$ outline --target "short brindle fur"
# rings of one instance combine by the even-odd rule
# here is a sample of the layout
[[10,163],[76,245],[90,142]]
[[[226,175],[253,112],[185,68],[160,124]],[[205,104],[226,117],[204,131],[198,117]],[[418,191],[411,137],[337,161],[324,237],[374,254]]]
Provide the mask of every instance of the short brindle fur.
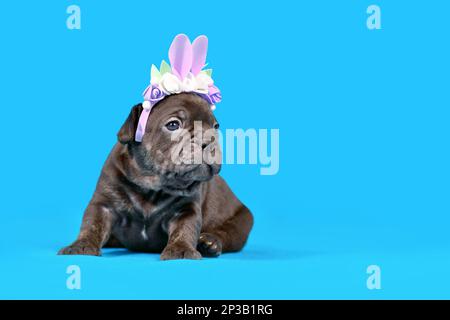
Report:
[[171,152],[177,142],[171,141],[171,133],[166,130],[164,126],[169,119],[175,117],[181,120],[183,127],[192,134],[192,143],[201,144],[200,152],[220,151],[217,141],[198,141],[194,135],[194,121],[201,121],[203,130],[212,129],[216,124],[216,120],[207,102],[193,93],[183,93],[167,97],[154,107],[149,118],[142,143],[135,142],[134,137],[138,121],[142,108],[141,104],[134,106],[118,134],[118,142],[114,147],[104,165],[94,194],[84,214],[80,233],[76,241],[69,246],[60,250],[58,254],[73,255],[101,255],[101,247],[123,247],[135,251],[161,253],[161,260],[178,259],[199,259],[203,256],[214,257],[224,252],[232,252],[241,250],[245,244],[253,224],[253,218],[250,212],[236,197],[223,179],[219,176],[220,164],[175,164],[171,159]]

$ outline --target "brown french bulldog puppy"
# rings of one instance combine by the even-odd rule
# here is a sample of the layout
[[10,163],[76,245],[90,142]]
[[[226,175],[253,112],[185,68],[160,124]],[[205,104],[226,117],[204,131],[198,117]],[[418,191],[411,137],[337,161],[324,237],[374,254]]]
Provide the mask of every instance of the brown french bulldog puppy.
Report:
[[134,106],[118,134],[118,142],[114,147],[104,165],[94,194],[84,214],[80,233],[76,241],[58,252],[64,255],[101,255],[101,247],[124,247],[132,251],[153,252],[161,253],[161,260],[180,259],[199,259],[203,256],[215,257],[224,252],[232,252],[241,250],[245,244],[253,224],[252,214],[236,197],[222,178],[217,175],[220,170],[220,163],[185,163],[173,160],[174,150],[181,150],[183,142],[173,138],[180,129],[187,130],[191,135],[190,145],[203,154],[216,152],[221,156],[217,136],[206,140],[194,134],[194,121],[201,121],[202,130],[218,129],[218,125],[208,103],[194,93],[183,93],[169,96],[154,106],[150,114],[142,142],[135,142],[135,134],[140,114],[143,109],[141,104]]

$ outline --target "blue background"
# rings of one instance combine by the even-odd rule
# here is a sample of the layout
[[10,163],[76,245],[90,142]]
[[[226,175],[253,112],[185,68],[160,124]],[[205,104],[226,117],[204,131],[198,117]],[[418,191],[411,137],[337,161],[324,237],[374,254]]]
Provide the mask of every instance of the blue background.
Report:
[[[186,299],[251,298],[255,299],[342,298],[450,298],[449,175],[449,6],[447,1],[270,1],[254,3],[239,1],[216,2],[156,1],[78,1],[51,2],[13,1],[2,3],[0,13],[0,120],[1,150],[0,298],[117,298]],[[84,209],[92,194],[103,163],[116,140],[116,134],[133,104],[140,102],[143,89],[148,85],[150,65],[166,58],[171,39],[181,31],[192,38],[205,33],[210,41],[208,61],[224,97],[216,112],[222,128],[280,128],[280,171],[275,176],[260,176],[258,165],[225,165],[222,174],[235,192],[253,212],[257,221],[245,251],[200,261],[158,261],[158,255],[130,253],[124,250],[105,250],[103,257],[55,256],[58,249],[75,239]],[[382,267],[382,290],[366,289],[366,268],[373,263]],[[81,6],[82,30],[66,29],[66,7],[72,3]],[[78,264],[82,271],[82,290],[66,289],[66,266]],[[382,30],[368,30],[366,8],[376,2],[382,9]]]

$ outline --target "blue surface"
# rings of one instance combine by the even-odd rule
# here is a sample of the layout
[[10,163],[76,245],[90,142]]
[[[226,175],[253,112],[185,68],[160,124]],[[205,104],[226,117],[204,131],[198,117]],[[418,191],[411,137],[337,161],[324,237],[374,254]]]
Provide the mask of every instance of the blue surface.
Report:
[[[195,5],[177,0],[164,7],[149,1],[81,1],[82,30],[66,29],[66,9],[73,1],[43,4],[30,1],[10,1],[1,5],[0,16],[0,110],[2,146],[1,157],[0,298],[155,298],[159,299],[180,298],[327,298],[450,298],[449,179],[450,100],[449,95],[449,3],[444,1],[375,1],[382,9],[382,30],[369,31],[366,27],[368,1],[283,1],[259,3],[257,7],[245,2],[203,2]],[[210,38],[209,60],[224,97],[216,112],[222,128],[280,128],[280,172],[273,176],[260,176],[259,165],[225,165],[222,175],[254,214],[257,222],[244,252],[198,261],[159,262],[157,255],[133,254],[123,250],[105,250],[103,257],[55,256],[58,249],[76,238],[82,214],[91,196],[104,160],[115,142],[115,134],[148,82],[150,65],[167,58],[167,50],[173,36],[182,31],[192,38],[203,33]],[[382,290],[366,289],[366,267],[372,264],[382,267]],[[82,290],[66,289],[66,266],[78,264],[82,271]]]

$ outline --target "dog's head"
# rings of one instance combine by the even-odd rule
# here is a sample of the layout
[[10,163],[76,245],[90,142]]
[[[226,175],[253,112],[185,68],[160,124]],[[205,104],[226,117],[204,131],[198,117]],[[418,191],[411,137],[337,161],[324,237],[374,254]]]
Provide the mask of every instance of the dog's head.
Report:
[[222,156],[218,139],[218,124],[212,112],[209,103],[194,93],[181,93],[174,95],[168,96],[154,106],[149,116],[142,142],[135,142],[135,135],[140,115],[143,109],[141,104],[134,106],[118,134],[118,139],[120,143],[128,146],[128,150],[139,168],[144,172],[150,172],[159,177],[160,187],[165,191],[177,194],[190,194],[203,181],[209,180],[220,171]]

